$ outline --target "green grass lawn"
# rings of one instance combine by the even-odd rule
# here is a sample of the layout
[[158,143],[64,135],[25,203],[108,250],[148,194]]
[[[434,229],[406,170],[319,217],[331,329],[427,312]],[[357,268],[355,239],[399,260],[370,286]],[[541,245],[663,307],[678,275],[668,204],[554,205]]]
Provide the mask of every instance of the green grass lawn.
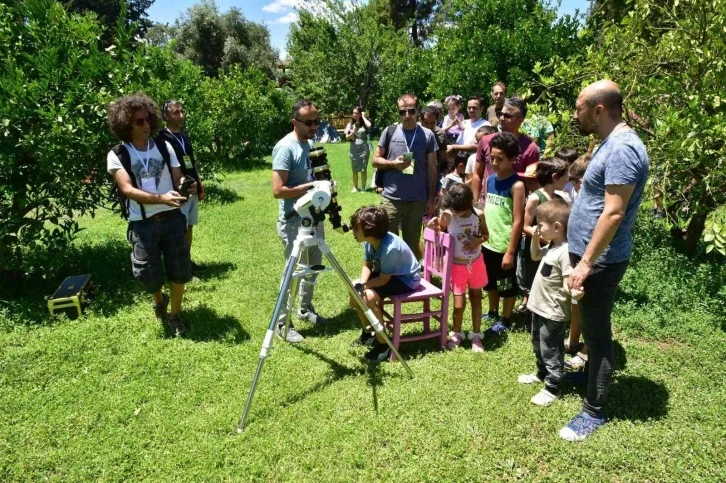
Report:
[[[341,283],[335,274],[321,275],[316,291],[316,309],[333,320],[325,329],[299,324],[306,341],[294,346],[276,341],[264,368],[245,433],[235,433],[275,300],[284,259],[275,227],[277,204],[270,194],[270,173],[268,165],[230,174],[209,189],[209,200],[203,203],[193,251],[194,259],[211,267],[198,282],[188,285],[183,312],[190,330],[184,339],[169,339],[153,317],[150,297],[139,292],[131,276],[125,224],[109,211],[81,221],[84,229],[70,253],[49,253],[65,267],[61,275],[40,274],[24,286],[21,295],[0,295],[0,480],[307,481],[722,481],[726,478],[726,268],[718,255],[689,260],[671,248],[665,228],[644,214],[639,222],[635,256],[623,283],[614,316],[618,368],[607,412],[610,422],[591,439],[578,445],[561,441],[556,433],[581,407],[582,389],[567,386],[564,398],[548,408],[533,407],[528,399],[539,389],[516,384],[517,375],[533,371],[534,361],[527,334],[518,329],[502,343],[487,340],[487,352],[476,356],[469,349],[442,353],[433,341],[401,348],[416,377],[409,380],[399,362],[370,366],[362,360],[363,349],[349,346],[360,330]],[[46,298],[66,275],[91,272],[97,284],[95,301],[84,318],[51,322],[47,316]],[[376,194],[352,194],[347,145],[329,145],[328,149],[346,220],[360,205],[379,202]],[[328,232],[327,242],[351,278],[359,274],[362,249],[351,236]]]

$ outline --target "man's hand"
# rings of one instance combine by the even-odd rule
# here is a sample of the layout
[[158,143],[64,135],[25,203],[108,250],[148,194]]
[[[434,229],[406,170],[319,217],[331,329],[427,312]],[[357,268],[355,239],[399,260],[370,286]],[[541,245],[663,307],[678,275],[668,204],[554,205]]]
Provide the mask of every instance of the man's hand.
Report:
[[165,194],[161,195],[161,203],[173,207],[178,208],[180,205],[180,203],[186,201],[186,198],[182,196],[176,191],[172,190]]
[[576,290],[580,291],[584,293],[584,283],[590,274],[592,270],[590,266],[581,261],[578,264],[570,274],[568,280],[568,285],[571,291]]
[[[188,190],[189,195],[192,195],[197,193],[197,182],[195,181],[190,186]],[[181,178],[180,183],[179,190],[181,190],[181,187],[186,179],[185,175],[184,177]]]
[[410,161],[405,161],[403,157],[404,156],[399,156],[395,161],[391,161],[391,166],[396,169],[400,171],[402,171],[412,165]]
[[512,268],[514,264],[514,255],[508,251],[509,252],[506,252],[503,258],[501,266],[502,270],[508,270]]
[[435,199],[431,198],[426,202],[425,210],[425,214],[428,216],[434,215],[435,211]]

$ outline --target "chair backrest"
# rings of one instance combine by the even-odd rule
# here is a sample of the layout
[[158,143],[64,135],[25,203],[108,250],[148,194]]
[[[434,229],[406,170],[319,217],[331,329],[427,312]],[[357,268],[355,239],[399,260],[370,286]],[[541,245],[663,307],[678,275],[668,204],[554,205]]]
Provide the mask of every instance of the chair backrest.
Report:
[[452,237],[448,233],[442,232],[438,232],[427,227],[424,232],[424,242],[425,246],[424,257],[424,277],[427,281],[431,281],[431,275],[436,275],[442,278],[442,288],[446,294],[450,286],[451,271],[453,263],[454,250]]

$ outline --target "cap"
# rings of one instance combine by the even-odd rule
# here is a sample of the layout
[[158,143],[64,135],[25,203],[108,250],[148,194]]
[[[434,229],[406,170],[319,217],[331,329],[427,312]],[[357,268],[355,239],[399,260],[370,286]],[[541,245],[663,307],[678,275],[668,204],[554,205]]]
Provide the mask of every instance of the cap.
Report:
[[536,170],[538,163],[534,163],[527,166],[524,172],[522,172],[516,173],[520,176],[519,177],[523,178],[536,179]]

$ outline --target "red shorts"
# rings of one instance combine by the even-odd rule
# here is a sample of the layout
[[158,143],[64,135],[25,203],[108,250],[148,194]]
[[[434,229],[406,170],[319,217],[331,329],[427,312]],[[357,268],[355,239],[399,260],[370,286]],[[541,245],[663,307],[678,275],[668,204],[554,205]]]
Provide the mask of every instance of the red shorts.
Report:
[[487,285],[488,279],[482,254],[477,259],[469,264],[452,264],[452,276],[451,280],[452,286],[452,292],[456,295],[464,295],[467,291],[467,287],[470,289],[481,289]]

